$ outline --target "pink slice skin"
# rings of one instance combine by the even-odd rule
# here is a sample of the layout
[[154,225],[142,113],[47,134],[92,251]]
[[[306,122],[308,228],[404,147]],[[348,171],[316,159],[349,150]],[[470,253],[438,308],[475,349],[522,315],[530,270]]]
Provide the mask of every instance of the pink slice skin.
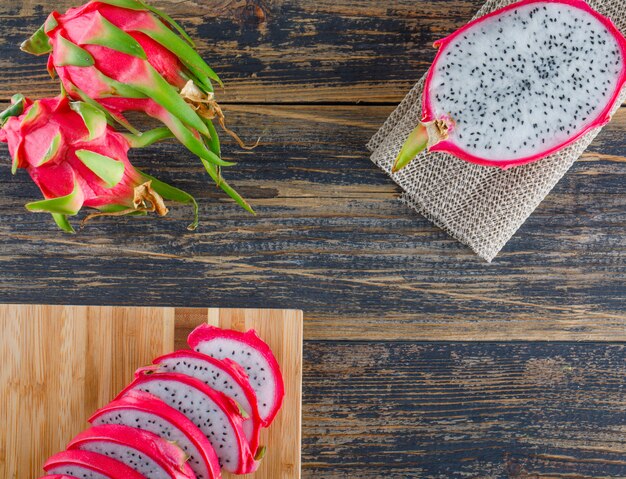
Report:
[[98,410],[88,421],[92,424],[104,415],[110,413],[132,410],[156,415],[176,428],[183,433],[196,448],[200,454],[211,479],[221,479],[221,474],[218,460],[215,451],[207,439],[197,427],[183,414],[172,408],[156,397],[150,394],[140,391],[129,391],[126,395],[119,399],[113,401],[104,407]]
[[56,475],[49,475],[41,477],[40,479],[77,479],[76,476],[72,476],[55,474]]
[[61,470],[66,467],[76,466],[84,468],[111,479],[146,479],[144,476],[138,473],[131,468],[120,462],[103,455],[87,451],[75,450],[67,450],[59,453],[49,458],[46,462],[43,467],[46,472],[50,472],[56,470]]
[[67,450],[81,450],[90,443],[99,442],[106,442],[128,447],[136,450],[150,458],[174,479],[195,479],[195,475],[186,461],[186,457],[183,451],[175,445],[150,432],[119,425],[105,425],[92,427],[76,436],[68,445]]
[[[262,425],[262,421],[259,414],[256,394],[250,384],[248,376],[240,365],[229,359],[223,360],[216,359],[210,356],[191,350],[181,350],[170,354],[162,356],[154,360],[153,364],[157,366],[162,365],[163,362],[191,360],[196,361],[201,361],[207,363],[207,367],[211,367],[219,370],[223,376],[228,377],[240,387],[244,394],[249,406],[248,408],[242,407],[250,417],[244,420],[244,431],[248,428],[247,424],[251,424],[251,431],[249,435],[247,433],[250,450],[255,454],[259,445],[259,432]],[[237,403],[237,399],[230,394],[228,390],[221,391]],[[162,372],[173,372],[169,369],[165,369],[162,367],[156,370]]]
[[618,79],[617,86],[609,102],[595,120],[587,125],[584,129],[568,140],[544,152],[515,160],[505,161],[496,161],[484,159],[471,154],[462,149],[450,140],[441,141],[428,149],[432,152],[445,152],[472,163],[487,166],[494,166],[506,169],[535,161],[546,157],[564,148],[577,140],[593,129],[604,125],[610,121],[610,112],[619,96],[620,92],[626,81],[626,39],[616,27],[611,20],[595,11],[585,2],[581,0],[524,0],[494,11],[467,24],[447,37],[434,43],[439,50],[427,75],[424,86],[422,108],[423,117],[422,122],[429,122],[437,119],[432,109],[430,94],[432,80],[435,71],[434,67],[445,52],[448,46],[459,36],[476,25],[481,23],[490,18],[525,5],[535,4],[556,3],[574,7],[589,13],[601,22],[617,41],[624,61],[624,65]]
[[149,386],[151,382],[166,381],[176,382],[196,390],[200,393],[206,396],[224,412],[235,436],[234,438],[238,447],[238,453],[239,463],[229,471],[238,474],[248,474],[253,472],[257,469],[259,464],[255,459],[250,449],[243,430],[243,418],[240,413],[238,405],[225,395],[206,386],[202,381],[182,374],[172,373],[155,373],[153,367],[141,368],[136,372],[135,380],[118,395],[115,400],[121,399],[130,392],[140,390],[141,387]]
[[271,371],[275,386],[274,393],[273,402],[269,408],[269,412],[261,417],[264,426],[267,427],[271,424],[281,407],[284,397],[284,383],[280,367],[273,353],[269,347],[264,341],[260,339],[255,330],[250,330],[244,333],[237,331],[218,328],[207,324],[202,324],[191,332],[188,338],[188,343],[191,348],[196,351],[202,351],[202,344],[223,339],[231,340],[240,343],[253,349],[260,353],[267,363]]

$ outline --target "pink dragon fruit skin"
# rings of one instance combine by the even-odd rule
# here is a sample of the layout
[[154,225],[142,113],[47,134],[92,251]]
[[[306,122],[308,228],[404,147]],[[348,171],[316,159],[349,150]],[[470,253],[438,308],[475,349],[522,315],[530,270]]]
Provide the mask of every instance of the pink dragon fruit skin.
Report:
[[166,404],[156,397],[144,392],[132,390],[121,398],[110,403],[96,412],[89,420],[92,425],[97,426],[108,424],[126,425],[151,432],[160,436],[165,440],[176,443],[189,457],[188,463],[198,479],[221,479],[219,462],[215,451],[203,433],[183,414]]
[[199,379],[212,389],[223,393],[239,404],[248,417],[244,419],[243,428],[252,452],[256,454],[259,444],[259,433],[262,423],[259,413],[256,395],[250,384],[248,376],[240,365],[228,359],[221,360],[190,350],[180,350],[173,353],[156,358],[153,362],[158,367],[155,371],[179,373]]
[[154,373],[151,366],[137,371],[135,380],[125,389],[120,393],[116,399],[121,399],[131,391],[144,391],[157,397],[186,416],[202,431],[214,448],[220,461],[220,466],[229,472],[237,474],[247,474],[255,471],[258,465],[247,443],[243,429],[243,420],[237,404],[225,395],[208,387],[202,381],[182,374],[172,373]]
[[104,425],[93,427],[77,435],[68,445],[67,450],[75,449],[103,454],[125,464],[149,479],[195,479],[195,475],[186,461],[187,457],[179,447],[152,433],[126,426],[118,425]]
[[63,474],[56,474],[54,475],[47,475],[40,478],[41,479],[77,479],[77,477],[75,476],[70,476]]
[[[134,141],[142,143],[166,135],[166,129],[153,130],[142,139],[117,132],[107,125],[106,119],[100,111],[82,102],[72,102],[64,95],[33,102],[17,94],[13,99],[14,107],[22,106],[23,111],[7,117],[0,129],[0,141],[7,143],[13,162],[13,170],[25,168],[43,193],[45,200],[25,205],[30,211],[51,213],[59,226],[66,231],[74,232],[67,217],[77,214],[83,206],[97,209],[104,213],[119,215],[144,213],[152,209],[160,215],[168,214],[162,197],[195,204],[195,200],[189,195],[148,176],[134,168],[128,160],[128,151]],[[196,222],[189,228],[195,228]]]
[[218,166],[233,166],[233,163],[222,160],[217,133],[211,120],[217,117],[223,127],[223,115],[213,96],[212,81],[220,82],[219,78],[198,54],[192,46],[168,27],[167,22],[183,31],[168,18],[165,25],[161,19],[164,15],[139,0],[105,0],[89,2],[80,7],[70,9],[64,14],[53,12],[41,29],[22,45],[22,50],[36,54],[49,54],[48,71],[57,73],[65,89],[72,97],[100,105],[109,115],[135,133],[139,133],[124,117],[125,111],[141,111],[165,124],[176,138],[198,157],[213,180],[242,207],[253,213],[252,209],[244,199],[222,179]]
[[83,479],[146,479],[146,477],[120,462],[116,460],[103,455],[87,451],[77,450],[68,450],[56,454],[48,459],[43,467],[46,472],[52,475],[66,475]]
[[284,395],[284,383],[278,362],[268,345],[262,341],[254,330],[250,330],[244,333],[237,331],[218,328],[207,324],[202,324],[189,334],[188,341],[189,346],[196,351],[220,359],[228,358],[240,364],[249,377],[250,384],[255,391],[259,402],[258,408],[265,427],[269,426],[282,406]]

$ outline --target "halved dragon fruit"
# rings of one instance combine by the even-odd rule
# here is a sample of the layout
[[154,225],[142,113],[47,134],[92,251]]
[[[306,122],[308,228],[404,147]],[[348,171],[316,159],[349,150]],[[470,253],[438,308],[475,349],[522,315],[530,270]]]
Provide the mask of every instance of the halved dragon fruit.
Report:
[[110,403],[96,412],[89,420],[92,425],[97,426],[109,424],[124,425],[151,432],[180,447],[189,457],[187,462],[198,479],[220,479],[221,475],[218,458],[213,448],[204,435],[186,416],[168,405],[153,395],[140,391],[130,391],[123,397]]
[[531,162],[545,157],[567,146],[592,129],[606,124],[626,79],[626,39],[609,19],[594,11],[583,0],[525,0],[500,9],[471,22],[448,37],[435,43],[439,50],[425,80],[422,108],[423,120],[409,136],[396,160],[394,171],[401,169],[423,150],[446,152],[473,163],[506,168]]
[[120,425],[104,425],[102,426],[95,426],[77,435],[68,445],[69,450],[74,449],[93,452],[107,456],[125,464],[149,479],[194,479],[195,475],[186,462],[186,455],[179,447],[150,432]]
[[231,359],[240,365],[248,375],[250,383],[256,394],[259,412],[265,426],[269,426],[280,409],[284,396],[284,383],[278,362],[268,345],[260,339],[254,330],[250,330],[246,333],[218,328],[204,323],[189,334],[188,343],[193,350],[219,359]]
[[229,359],[219,360],[204,354],[189,350],[182,350],[162,356],[154,360],[154,364],[159,367],[155,371],[181,373],[198,379],[214,390],[221,392],[235,401],[247,415],[243,423],[243,428],[252,452],[256,452],[259,444],[259,431],[262,424],[258,409],[256,395],[250,384],[248,376],[240,365]]
[[52,475],[66,475],[83,479],[146,479],[146,477],[124,464],[112,458],[93,452],[78,450],[67,450],[59,453],[49,458],[43,467],[46,472]]
[[149,367],[138,370],[135,380],[115,398],[120,399],[131,391],[143,391],[158,397],[167,404],[187,416],[205,435],[215,450],[220,462],[220,466],[230,472],[238,474],[246,474],[254,471],[259,466],[251,452],[243,430],[243,418],[240,413],[238,405],[225,395],[208,387],[199,380],[179,373],[155,373]]

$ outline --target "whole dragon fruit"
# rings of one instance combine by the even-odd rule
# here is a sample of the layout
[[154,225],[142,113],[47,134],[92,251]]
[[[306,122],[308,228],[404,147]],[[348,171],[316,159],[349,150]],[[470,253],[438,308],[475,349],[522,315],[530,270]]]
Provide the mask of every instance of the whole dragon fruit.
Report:
[[212,121],[215,117],[222,126],[244,146],[235,134],[225,127],[223,112],[214,99],[212,81],[220,83],[219,78],[196,52],[190,39],[171,18],[140,0],[102,0],[89,2],[80,7],[70,9],[64,14],[52,12],[42,27],[28,40],[22,44],[22,50],[36,54],[49,54],[48,68],[51,74],[57,73],[66,91],[74,98],[101,106],[113,118],[133,132],[138,133],[123,115],[128,111],[141,111],[165,124],[176,138],[201,160],[208,173],[220,187],[240,205],[252,213],[252,208],[221,176],[219,167],[234,165],[221,159],[219,140]]
[[145,133],[140,137],[130,134],[121,134],[109,126],[103,113],[85,102],[71,102],[65,95],[34,101],[17,94],[12,100],[12,105],[0,117],[0,141],[8,143],[13,173],[19,168],[26,169],[43,194],[45,199],[27,204],[26,208],[32,212],[50,212],[59,227],[68,232],[74,231],[68,220],[68,216],[76,215],[83,206],[94,208],[101,212],[90,215],[87,219],[100,215],[129,215],[145,214],[153,211],[163,216],[168,212],[163,199],[193,204],[196,218],[190,229],[194,229],[197,224],[197,205],[193,197],[154,178],[134,168],[129,161],[128,152],[131,146],[144,146],[169,134],[166,128],[159,128]]
[[142,391],[129,391],[126,395],[110,403],[96,412],[89,420],[92,425],[97,426],[109,424],[125,425],[153,433],[179,446],[189,458],[187,462],[195,474],[197,479],[221,479],[219,462],[215,451],[206,437],[184,414],[169,406],[158,398]]
[[191,349],[218,359],[231,359],[240,365],[248,376],[249,381],[256,394],[259,412],[264,425],[269,426],[280,409],[284,396],[284,384],[279,365],[273,353],[267,344],[261,340],[254,330],[250,330],[244,333],[238,331],[222,329],[207,324],[203,324],[192,331],[188,338],[188,343]]
[[128,393],[132,391],[142,391],[157,397],[170,406],[182,413],[203,432],[217,453],[221,467],[230,472],[237,474],[245,474],[253,472],[258,466],[246,440],[243,428],[243,420],[238,405],[233,401],[223,394],[208,387],[200,380],[179,373],[156,373],[149,367],[138,370],[134,381],[118,395],[116,399],[121,399]]
[[589,131],[608,122],[613,107],[626,80],[626,39],[609,19],[594,11],[583,0],[525,0],[500,9],[471,22],[448,37],[435,43],[439,50],[425,80],[422,107],[422,121],[409,136],[397,158],[393,170],[402,169],[422,150],[446,152],[473,163],[506,168],[531,162],[545,157],[567,146]]
[[86,479],[146,479],[146,477],[123,463],[101,454],[88,451],[76,450],[68,450],[56,454],[48,459],[44,465],[44,469],[48,474],[55,475],[67,475],[71,477]]
[[128,466],[143,475],[147,479],[195,479],[195,475],[187,463],[187,456],[178,446],[150,432],[122,425],[105,425],[101,426],[95,426],[77,435],[69,444],[67,449],[87,451],[101,454],[114,459]]

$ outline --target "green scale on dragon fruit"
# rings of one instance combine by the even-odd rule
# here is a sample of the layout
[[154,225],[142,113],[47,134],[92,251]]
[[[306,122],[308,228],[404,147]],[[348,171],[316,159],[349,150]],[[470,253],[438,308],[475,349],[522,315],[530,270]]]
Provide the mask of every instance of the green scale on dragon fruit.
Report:
[[185,454],[179,447],[152,433],[127,426],[117,425],[104,425],[92,427],[76,436],[69,444],[67,448],[98,453],[114,459],[128,466],[142,475],[147,479],[194,479],[195,475],[186,462],[187,458]]
[[284,384],[279,365],[273,353],[267,344],[261,340],[254,330],[243,333],[232,330],[227,330],[203,324],[190,333],[188,340],[189,347],[196,351],[218,359],[229,359],[239,364],[249,377],[249,381],[257,396],[259,412],[265,427],[269,426],[278,412],[282,404],[284,396]]
[[44,469],[48,474],[55,475],[67,475],[81,479],[145,479],[147,478],[128,466],[116,460],[100,454],[92,452],[79,450],[68,450],[56,454],[48,459],[44,465]]
[[422,102],[422,121],[409,136],[396,160],[394,172],[404,167],[422,150],[446,152],[476,164],[506,168],[539,160],[559,151],[593,129],[606,124],[626,79],[626,40],[609,19],[594,11],[582,0],[525,0],[495,11],[470,23],[434,45],[440,49],[426,77]]
[[189,458],[187,462],[198,479],[221,479],[219,463],[216,453],[204,434],[182,413],[166,404],[155,396],[141,391],[130,391],[120,399],[113,401],[96,412],[89,420],[92,425],[97,426],[109,424],[123,425],[151,432],[170,442],[174,443],[182,449]]
[[201,353],[189,350],[182,350],[154,359],[155,371],[181,373],[200,380],[212,389],[223,393],[237,403],[245,413],[243,427],[251,451],[256,454],[259,443],[259,431],[262,425],[258,409],[256,394],[250,384],[248,376],[240,365],[229,359],[219,360]]
[[248,445],[243,428],[243,419],[238,405],[225,395],[208,387],[200,380],[179,373],[155,373],[152,367],[138,369],[135,379],[116,399],[122,399],[129,391],[143,391],[157,397],[173,408],[182,413],[203,432],[213,447],[219,459],[220,466],[229,472],[237,474],[247,474],[255,471],[258,465]]

